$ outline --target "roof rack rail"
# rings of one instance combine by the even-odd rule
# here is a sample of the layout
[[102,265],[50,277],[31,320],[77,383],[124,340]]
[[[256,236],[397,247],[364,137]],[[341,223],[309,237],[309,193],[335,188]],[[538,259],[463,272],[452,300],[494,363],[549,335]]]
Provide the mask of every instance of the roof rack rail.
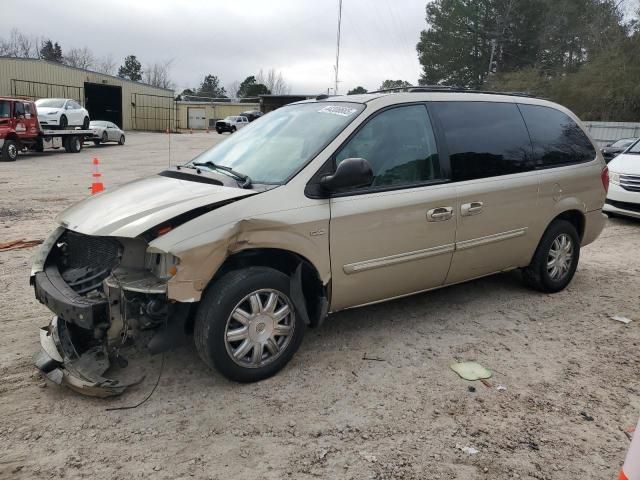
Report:
[[390,93],[413,92],[440,92],[463,93],[488,94],[491,95],[502,95],[523,97],[538,98],[536,95],[525,92],[505,92],[497,91],[479,90],[462,87],[439,85],[425,85],[423,86],[409,86],[385,89],[369,92],[367,93]]

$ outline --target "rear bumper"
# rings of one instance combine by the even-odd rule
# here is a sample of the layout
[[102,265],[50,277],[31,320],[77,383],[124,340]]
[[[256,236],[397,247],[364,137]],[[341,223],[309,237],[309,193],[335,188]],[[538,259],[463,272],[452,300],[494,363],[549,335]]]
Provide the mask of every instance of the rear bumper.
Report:
[[582,243],[582,247],[589,244],[596,240],[604,228],[606,221],[606,217],[601,210],[597,210],[590,212],[585,213],[585,230],[583,236]]

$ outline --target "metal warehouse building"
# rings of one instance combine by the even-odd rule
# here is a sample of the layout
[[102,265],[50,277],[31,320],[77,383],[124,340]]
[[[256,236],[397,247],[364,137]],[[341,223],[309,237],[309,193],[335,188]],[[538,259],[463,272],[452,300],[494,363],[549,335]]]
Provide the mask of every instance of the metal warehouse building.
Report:
[[228,116],[234,116],[246,111],[259,110],[260,104],[256,103],[222,102],[187,101],[176,101],[177,123],[177,128],[182,129],[186,128],[195,130],[200,129],[214,129],[216,120],[222,119]]
[[152,130],[163,131],[169,128],[174,129],[176,124],[176,109],[173,91],[155,87],[145,84],[43,60],[0,57],[0,96],[15,96],[33,98],[71,98],[82,104],[89,111],[91,119],[112,121],[126,130]]

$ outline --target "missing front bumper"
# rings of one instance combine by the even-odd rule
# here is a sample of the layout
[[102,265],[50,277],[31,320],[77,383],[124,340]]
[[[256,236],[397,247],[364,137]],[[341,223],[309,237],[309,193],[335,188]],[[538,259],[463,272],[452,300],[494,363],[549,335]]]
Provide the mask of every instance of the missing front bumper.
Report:
[[105,345],[97,345],[79,355],[73,345],[65,322],[56,316],[48,326],[41,328],[40,333],[41,351],[36,355],[35,365],[48,379],[57,384],[64,385],[81,394],[97,397],[107,397],[121,394],[128,387],[139,383],[142,379],[126,384],[103,376],[109,367],[110,363],[107,350]]

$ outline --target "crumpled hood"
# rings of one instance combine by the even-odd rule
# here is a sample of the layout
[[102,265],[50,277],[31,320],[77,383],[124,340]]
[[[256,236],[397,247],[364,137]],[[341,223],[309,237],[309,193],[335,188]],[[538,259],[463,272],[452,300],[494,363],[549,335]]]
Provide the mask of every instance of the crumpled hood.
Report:
[[636,154],[620,154],[611,161],[608,165],[609,170],[616,173],[630,175],[640,175],[640,155]]
[[155,175],[150,177],[134,181],[93,196],[74,205],[59,214],[56,220],[65,227],[82,234],[104,236],[135,237],[165,221],[196,208],[255,194],[256,191],[221,186]]

